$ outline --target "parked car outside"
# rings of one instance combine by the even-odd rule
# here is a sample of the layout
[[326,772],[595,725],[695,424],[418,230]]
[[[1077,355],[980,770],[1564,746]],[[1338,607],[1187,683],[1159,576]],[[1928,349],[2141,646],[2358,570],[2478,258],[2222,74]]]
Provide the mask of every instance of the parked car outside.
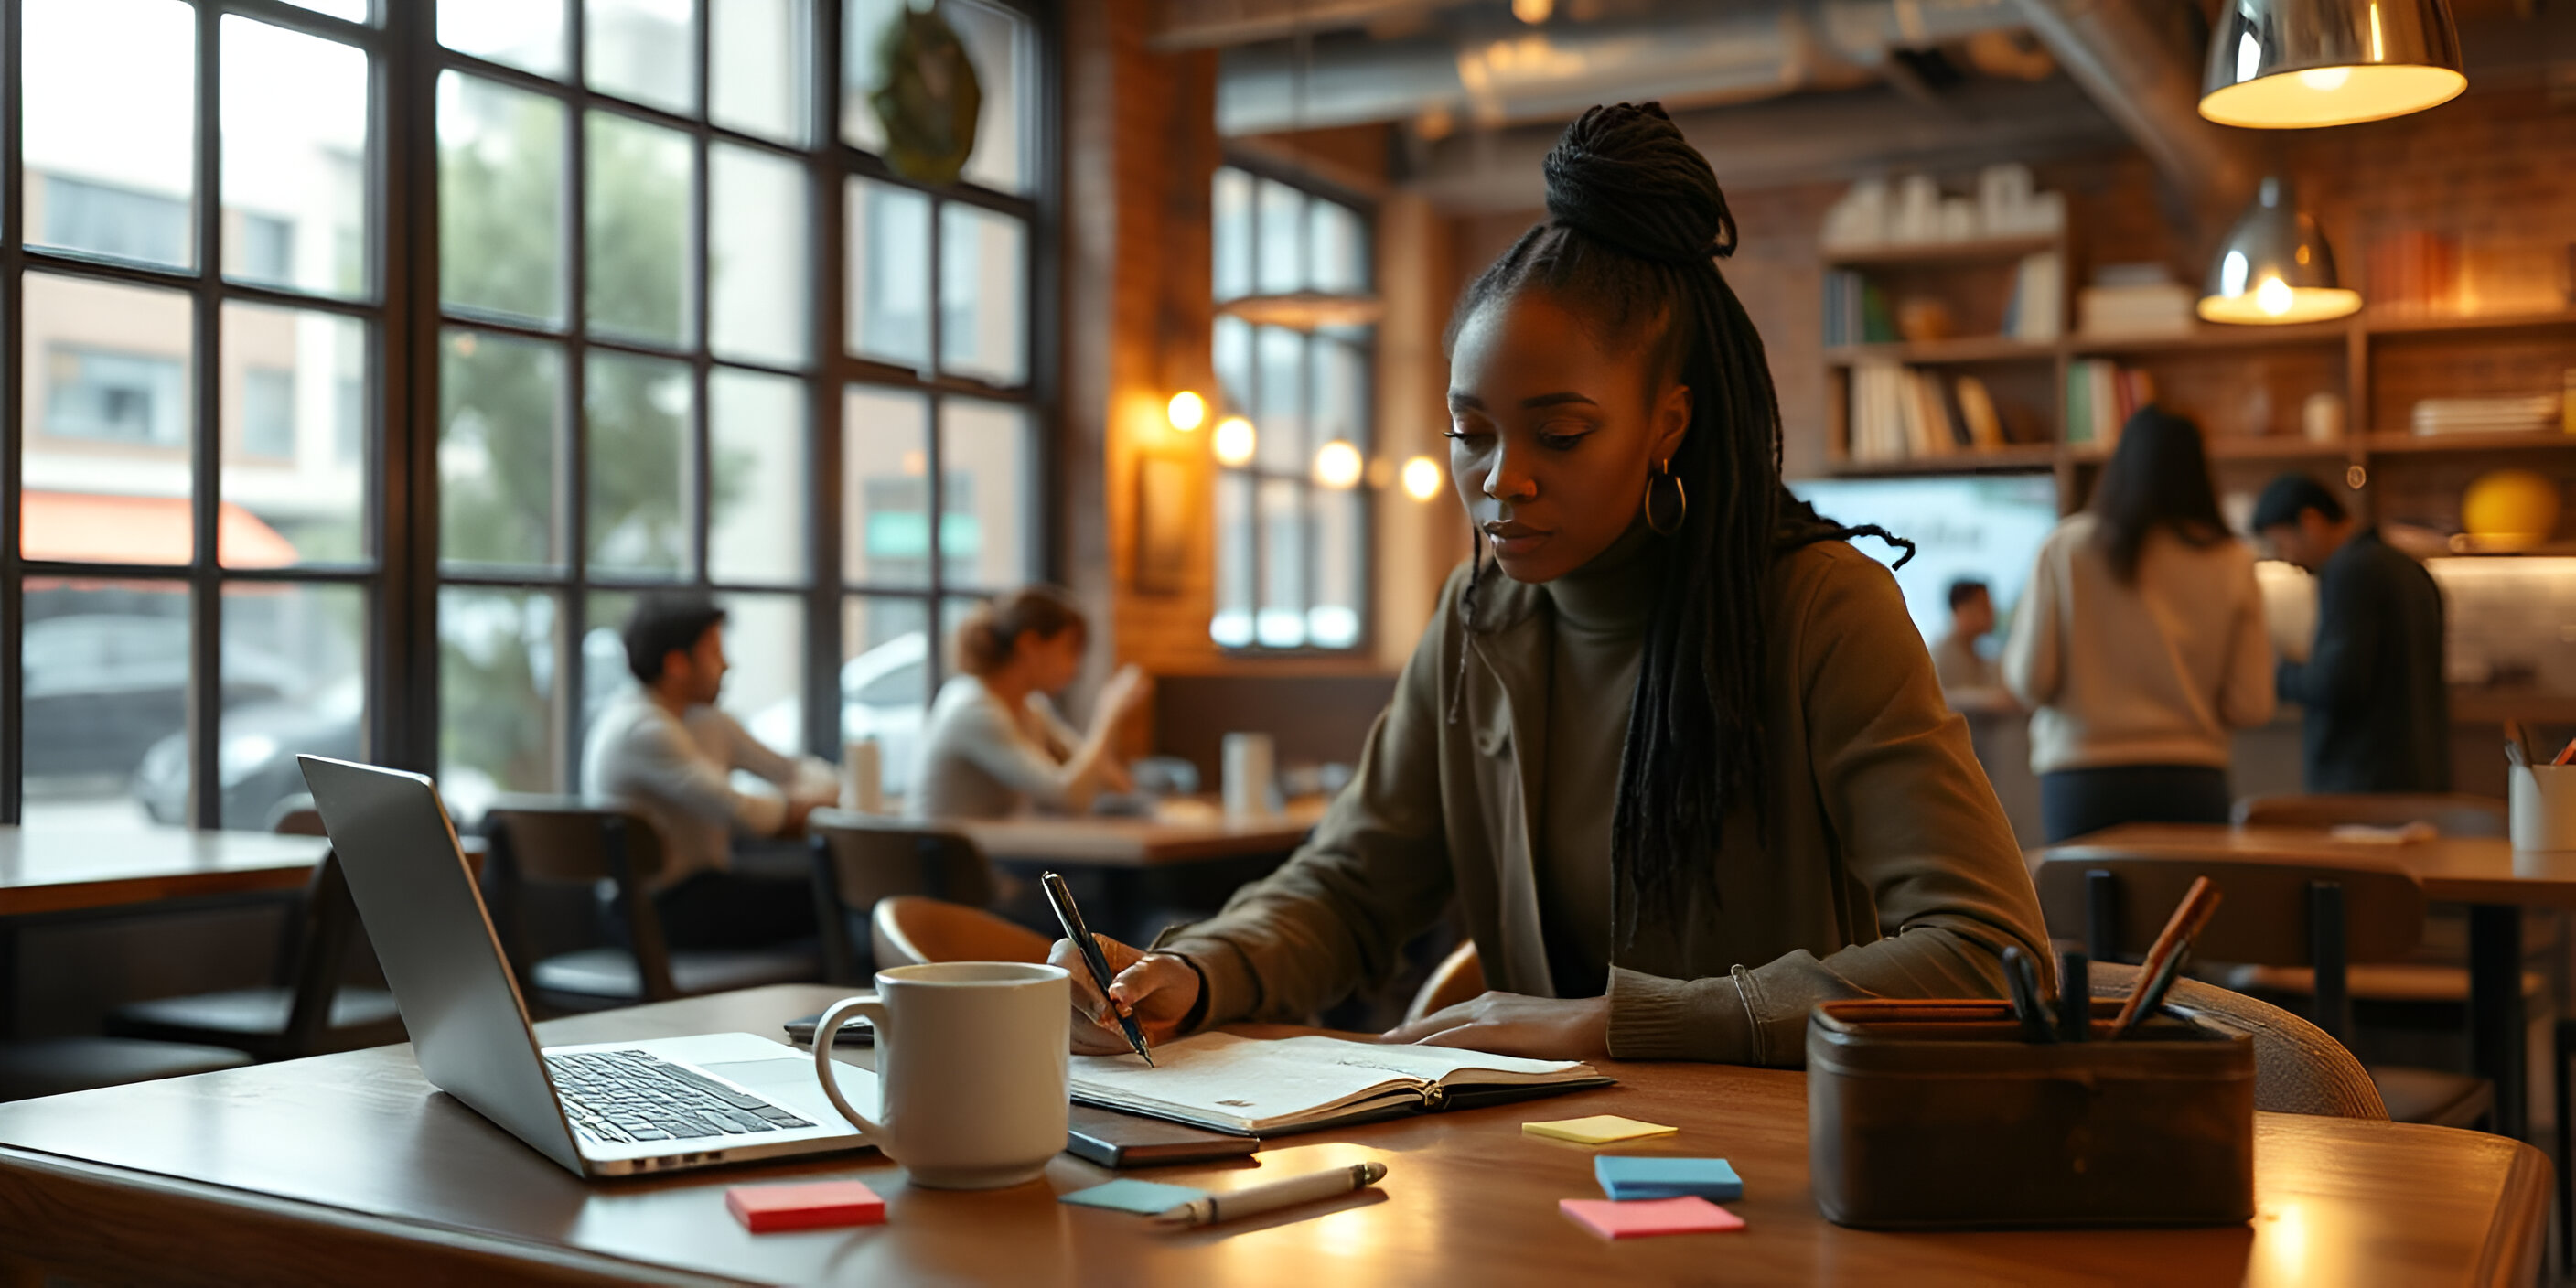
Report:
[[[930,654],[927,634],[909,631],[847,660],[840,671],[843,745],[873,736],[881,746],[881,790],[893,797],[906,791],[925,716]],[[791,750],[802,743],[803,713],[797,701],[781,700],[755,714],[745,725],[753,735],[772,747]],[[826,752],[837,761],[842,749],[836,746]]]

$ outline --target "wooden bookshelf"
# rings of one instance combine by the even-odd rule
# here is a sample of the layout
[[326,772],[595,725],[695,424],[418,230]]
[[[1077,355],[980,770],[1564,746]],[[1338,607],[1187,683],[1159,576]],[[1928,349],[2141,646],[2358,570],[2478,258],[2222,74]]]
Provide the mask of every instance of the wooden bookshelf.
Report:
[[2399,431],[2371,432],[2366,437],[2364,445],[2369,453],[2400,455],[2443,453],[2534,452],[2576,452],[2576,434],[2544,430],[2536,431],[2420,435]]
[[1824,351],[1828,367],[1846,367],[1867,361],[1885,361],[1914,366],[2022,361],[2053,362],[2061,351],[2055,343],[2030,342],[2001,336],[1978,336],[1929,341],[1833,346]]
[[2062,238],[2056,233],[1965,240],[1884,244],[1868,247],[1827,248],[1821,255],[1826,267],[1843,269],[1900,268],[1934,265],[2014,262],[2027,255],[2060,248]]
[[2253,348],[2309,346],[2340,347],[2348,344],[2351,328],[2340,322],[2275,327],[2201,325],[2189,332],[2170,335],[2073,335],[2059,345],[2070,356],[2119,358],[2124,356],[2203,351],[2235,351]]
[[1906,477],[1984,473],[2033,473],[2054,470],[2062,450],[2054,444],[2013,444],[2001,448],[1981,449],[1962,448],[1951,454],[1873,461],[1838,460],[1829,467],[1832,476],[1845,478]]

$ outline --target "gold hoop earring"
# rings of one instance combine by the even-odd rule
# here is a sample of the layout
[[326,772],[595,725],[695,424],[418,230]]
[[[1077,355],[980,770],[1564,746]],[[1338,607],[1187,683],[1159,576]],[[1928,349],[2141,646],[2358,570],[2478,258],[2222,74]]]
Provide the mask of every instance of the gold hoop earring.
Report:
[[1652,530],[1661,535],[1672,536],[1680,530],[1687,516],[1687,498],[1682,482],[1671,473],[1669,456],[1657,465],[1648,482],[1643,508],[1645,521]]

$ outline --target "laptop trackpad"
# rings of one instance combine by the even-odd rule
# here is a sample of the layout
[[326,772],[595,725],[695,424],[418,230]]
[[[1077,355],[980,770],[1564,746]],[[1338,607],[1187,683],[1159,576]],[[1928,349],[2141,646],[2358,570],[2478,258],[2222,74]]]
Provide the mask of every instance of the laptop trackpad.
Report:
[[[699,1067],[820,1122],[837,1125],[844,1121],[821,1090],[810,1057],[796,1051],[793,1058],[701,1063]],[[835,1061],[842,1093],[862,1112],[874,1114],[878,1107],[878,1092],[875,1075],[867,1069]]]

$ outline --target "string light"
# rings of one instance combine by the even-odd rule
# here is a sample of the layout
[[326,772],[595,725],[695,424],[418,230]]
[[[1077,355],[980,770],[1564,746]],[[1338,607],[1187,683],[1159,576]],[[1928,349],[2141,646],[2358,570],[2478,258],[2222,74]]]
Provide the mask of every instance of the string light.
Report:
[[1253,423],[1238,416],[1224,418],[1214,428],[1212,445],[1215,456],[1221,464],[1231,467],[1240,467],[1250,462],[1255,452],[1257,439]]
[[1315,482],[1324,487],[1337,490],[1349,489],[1358,483],[1364,471],[1364,460],[1356,447],[1346,441],[1334,440],[1320,447],[1315,456],[1313,474]]
[[1167,406],[1167,417],[1172,429],[1185,432],[1197,430],[1204,422],[1206,413],[1205,402],[1195,392],[1184,390],[1173,395]]
[[1428,456],[1415,456],[1406,461],[1401,472],[1401,484],[1407,494],[1418,501],[1429,501],[1439,493],[1443,484],[1441,467]]

